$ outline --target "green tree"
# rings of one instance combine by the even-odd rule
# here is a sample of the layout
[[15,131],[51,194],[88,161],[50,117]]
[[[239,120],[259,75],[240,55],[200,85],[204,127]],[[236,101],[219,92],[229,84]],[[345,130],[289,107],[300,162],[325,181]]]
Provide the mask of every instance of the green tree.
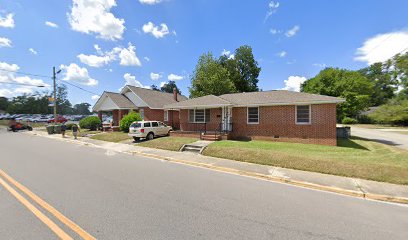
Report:
[[7,108],[9,104],[8,99],[4,97],[0,97],[0,110],[4,110],[4,112]]
[[387,62],[388,68],[390,73],[393,80],[397,82],[399,86],[401,91],[398,93],[400,99],[408,99],[408,52],[403,53],[405,54],[398,54],[388,61]]
[[72,114],[73,111],[72,106],[69,100],[68,99],[68,93],[66,85],[62,84],[58,86],[57,87],[57,113],[60,114]]
[[160,91],[160,89],[154,84],[153,83],[150,87],[151,89],[156,91]]
[[319,94],[337,97],[346,98],[345,102],[338,105],[337,110],[337,115],[339,122],[345,117],[350,117],[354,118],[362,111],[366,109],[370,106],[371,98],[373,91],[373,83],[360,73],[359,72],[335,68],[326,68],[313,78],[309,79],[302,84],[301,89],[303,92]]
[[376,122],[381,123],[397,125],[408,125],[408,99],[403,100],[399,100],[393,99],[388,102],[388,103],[383,105],[376,109],[377,110],[368,116],[375,120]]
[[190,97],[198,97],[207,95],[211,94],[219,96],[223,94],[236,92],[236,90],[233,82],[231,79],[227,69],[220,64],[218,62],[213,56],[211,52],[200,56],[197,64],[191,78]]
[[395,90],[396,92],[398,82],[392,78],[391,74],[387,71],[389,67],[388,66],[380,62],[379,63],[375,63],[366,68],[359,70],[363,75],[373,83],[373,93],[371,96],[371,102],[373,106],[378,106],[386,103],[388,99],[390,99],[395,96]]
[[181,92],[177,86],[175,82],[176,81],[170,81],[166,83],[161,87],[161,90],[162,92],[173,93],[173,89],[176,88],[178,94],[181,94]]
[[233,57],[223,55],[219,58],[219,62],[223,67],[227,69],[231,79],[233,81],[235,88],[237,92],[249,92],[260,91],[257,85],[259,81],[258,77],[261,70],[257,62],[254,58],[251,46],[243,45],[236,49]]
[[92,104],[86,103],[81,103],[79,104],[75,104],[73,108],[73,114],[82,115],[90,115],[91,113],[89,109],[91,105]]

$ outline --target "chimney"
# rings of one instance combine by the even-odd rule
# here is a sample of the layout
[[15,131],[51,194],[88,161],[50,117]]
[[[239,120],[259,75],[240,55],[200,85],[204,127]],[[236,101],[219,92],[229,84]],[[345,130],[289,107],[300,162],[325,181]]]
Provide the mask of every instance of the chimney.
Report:
[[177,90],[174,86],[173,91],[173,97],[175,101],[178,101],[177,96]]

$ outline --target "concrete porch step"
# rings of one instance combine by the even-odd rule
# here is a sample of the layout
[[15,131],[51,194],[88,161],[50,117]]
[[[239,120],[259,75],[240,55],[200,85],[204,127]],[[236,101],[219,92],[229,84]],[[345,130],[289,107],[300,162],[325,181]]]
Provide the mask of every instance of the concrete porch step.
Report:
[[183,152],[187,151],[190,152],[200,153],[203,148],[204,148],[203,146],[199,146],[186,144],[186,145],[183,146],[181,150]]

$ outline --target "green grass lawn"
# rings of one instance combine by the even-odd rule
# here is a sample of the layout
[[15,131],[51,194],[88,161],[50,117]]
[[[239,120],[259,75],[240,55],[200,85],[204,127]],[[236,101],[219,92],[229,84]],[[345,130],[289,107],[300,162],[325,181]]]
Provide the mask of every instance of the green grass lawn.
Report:
[[173,137],[169,136],[171,137],[162,137],[154,139],[149,141],[145,141],[141,142],[138,146],[139,146],[162,149],[166,150],[177,151],[185,144],[191,143],[196,141],[198,140],[197,138],[177,137]]
[[205,155],[267,165],[338,175],[401,184],[408,184],[408,151],[403,150],[398,148],[375,142],[359,138],[354,138],[350,140],[339,140],[337,147],[306,144],[286,143],[262,141],[221,141],[210,144],[202,153]]
[[114,142],[118,142],[126,140],[132,139],[129,135],[128,137],[128,133],[120,132],[106,132],[98,134],[97,134],[90,137],[92,139],[100,140],[105,141]]

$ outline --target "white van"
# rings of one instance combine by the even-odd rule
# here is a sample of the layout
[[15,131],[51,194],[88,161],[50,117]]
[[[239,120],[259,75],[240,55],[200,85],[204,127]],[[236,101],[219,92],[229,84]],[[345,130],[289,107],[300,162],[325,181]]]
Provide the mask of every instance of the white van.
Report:
[[136,121],[138,122],[133,122],[129,128],[129,132],[128,135],[132,137],[136,141],[140,140],[141,138],[145,138],[148,140],[150,140],[157,136],[165,136],[169,135],[169,134],[172,129],[172,127],[168,126],[162,122],[156,121]]

